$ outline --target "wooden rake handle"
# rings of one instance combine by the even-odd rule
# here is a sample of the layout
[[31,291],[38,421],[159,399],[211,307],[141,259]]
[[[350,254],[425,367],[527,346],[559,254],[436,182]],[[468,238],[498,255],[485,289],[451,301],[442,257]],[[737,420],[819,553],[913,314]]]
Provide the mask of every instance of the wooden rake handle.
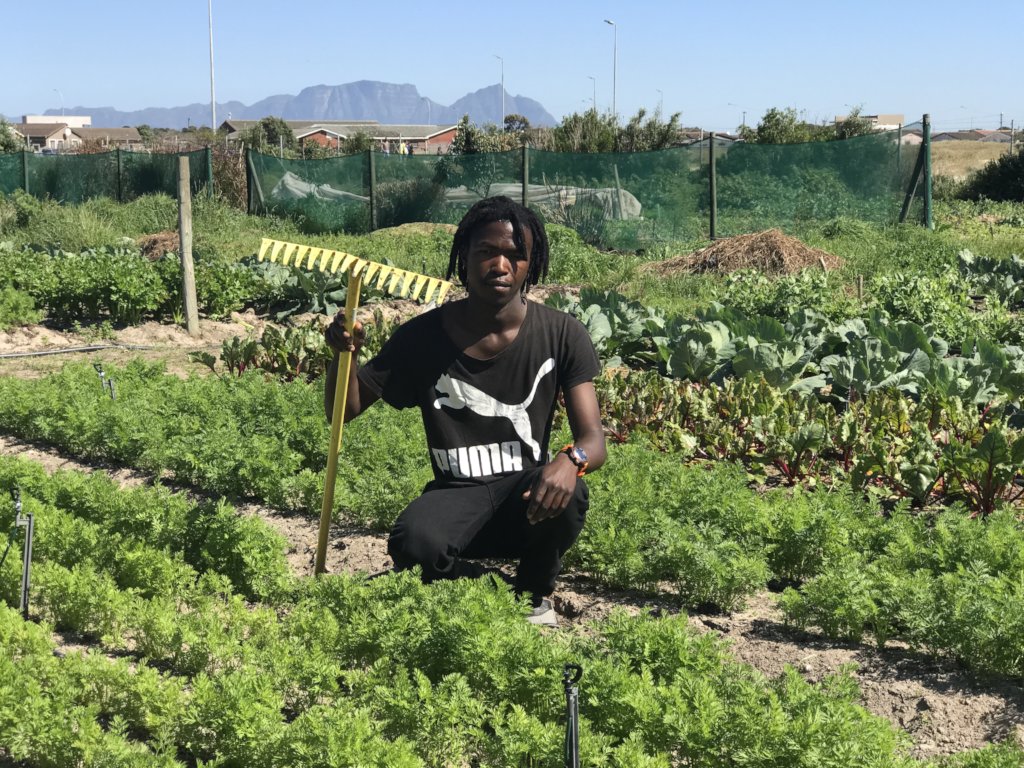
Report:
[[[349,383],[352,365],[352,353],[348,351],[339,352],[338,372],[336,378],[327,466],[314,571],[315,575],[326,573],[326,552],[333,508],[335,484],[342,436]],[[347,296],[345,307],[345,329],[352,337],[356,312],[359,306],[363,270],[356,271],[353,269],[349,271]]]

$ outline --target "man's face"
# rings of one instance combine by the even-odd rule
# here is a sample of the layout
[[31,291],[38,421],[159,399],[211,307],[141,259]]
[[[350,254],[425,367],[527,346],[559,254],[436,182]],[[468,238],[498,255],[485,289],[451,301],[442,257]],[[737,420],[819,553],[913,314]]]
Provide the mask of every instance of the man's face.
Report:
[[533,242],[530,230],[523,228],[522,233],[526,257],[519,253],[513,238],[513,227],[510,221],[495,221],[477,228],[471,240],[467,255],[467,289],[473,297],[492,304],[504,305],[518,296],[527,277],[532,253]]

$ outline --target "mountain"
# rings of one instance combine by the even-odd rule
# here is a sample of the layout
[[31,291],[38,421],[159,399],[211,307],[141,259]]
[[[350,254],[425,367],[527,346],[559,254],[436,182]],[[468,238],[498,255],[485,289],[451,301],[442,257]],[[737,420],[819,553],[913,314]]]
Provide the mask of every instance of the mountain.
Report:
[[[502,112],[502,89],[500,85],[489,86],[468,94],[447,106],[420,95],[416,86],[365,80],[336,86],[318,85],[305,88],[297,95],[283,94],[268,97],[249,106],[237,101],[216,104],[218,124],[231,117],[237,119],[257,119],[272,115],[294,120],[336,121],[349,120],[375,120],[383,124],[455,124],[465,113],[476,124],[500,123]],[[93,127],[114,127],[141,125],[180,129],[192,125],[208,125],[210,121],[210,105],[197,103],[179,107],[121,111],[111,107],[92,107],[78,106],[64,110],[68,114],[91,115]],[[505,114],[519,113],[525,116],[535,126],[552,126],[558,122],[539,102],[524,96],[512,96],[506,91],[504,95]],[[48,109],[44,114],[60,117],[61,109]]]

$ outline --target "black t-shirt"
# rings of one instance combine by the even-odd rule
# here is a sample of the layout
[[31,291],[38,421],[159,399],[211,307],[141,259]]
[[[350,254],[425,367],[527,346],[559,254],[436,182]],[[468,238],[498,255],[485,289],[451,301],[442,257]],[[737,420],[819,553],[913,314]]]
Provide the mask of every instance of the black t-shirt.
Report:
[[503,475],[544,464],[548,460],[547,449],[558,390],[564,391],[594,378],[601,368],[587,329],[573,316],[538,303],[529,302],[526,317],[514,341],[492,359],[480,360],[464,355],[442,328],[442,306],[404,323],[386,343],[379,354],[359,370],[359,380],[395,408],[420,407],[436,482],[446,484],[484,483]]

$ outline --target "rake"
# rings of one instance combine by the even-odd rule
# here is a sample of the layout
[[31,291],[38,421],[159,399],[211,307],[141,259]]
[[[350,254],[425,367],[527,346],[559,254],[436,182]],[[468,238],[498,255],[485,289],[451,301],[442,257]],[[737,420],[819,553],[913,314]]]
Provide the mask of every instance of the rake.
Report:
[[[352,334],[362,285],[374,283],[377,289],[394,296],[440,305],[453,285],[449,281],[363,259],[349,253],[263,238],[257,258],[295,267],[333,273],[348,272],[348,284],[345,308],[345,329]],[[331,432],[314,572],[318,575],[326,571],[326,551],[331,518],[336,477],[351,366],[351,351],[340,352],[331,423]]]

